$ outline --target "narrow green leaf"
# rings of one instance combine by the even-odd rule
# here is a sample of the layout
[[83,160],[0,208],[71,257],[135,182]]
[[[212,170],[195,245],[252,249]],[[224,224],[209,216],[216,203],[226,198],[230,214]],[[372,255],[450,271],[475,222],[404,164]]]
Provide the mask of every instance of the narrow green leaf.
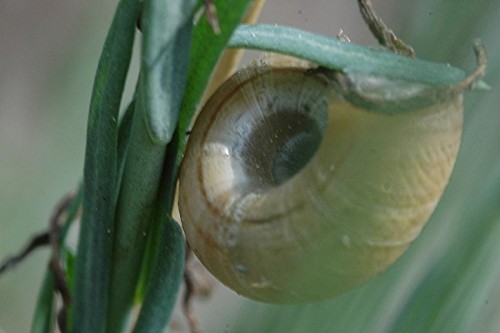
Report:
[[140,3],[138,0],[122,0],[119,4],[104,46],[96,74],[89,115],[84,173],[84,209],[81,224],[76,265],[75,288],[73,295],[73,306],[70,324],[73,332],[104,332],[106,328],[111,261],[117,186],[117,122],[121,98],[129,65]]
[[[45,274],[43,283],[39,293],[31,328],[31,333],[49,333],[53,331],[53,326],[55,317],[54,310],[54,285],[52,272],[48,270]],[[118,160],[123,161],[125,156],[127,143],[134,110],[134,101],[131,102],[120,122],[118,143]],[[76,196],[69,208],[67,216],[59,235],[60,239],[60,245],[64,244],[69,229],[74,221],[82,204],[83,194],[83,185],[80,185]],[[69,266],[67,280],[70,285],[70,289],[72,289],[71,283],[74,279],[74,276],[70,276]],[[70,257],[70,263],[77,258]],[[69,254],[66,250],[64,254]]]
[[162,230],[160,236],[160,241],[157,251],[156,257],[147,287],[146,295],[134,331],[136,333],[162,332],[168,324],[171,314],[175,304],[178,291],[183,274],[185,252],[184,245],[184,238],[180,226],[169,217],[167,222],[162,223]]
[[177,124],[179,109],[185,87],[189,50],[191,42],[193,14],[198,0],[170,1],[158,0],[160,1],[145,1],[142,19],[143,43],[142,63],[140,81],[140,103],[145,112],[146,121],[153,141],[164,144],[168,143]]
[[217,62],[228,42],[234,30],[241,21],[250,0],[214,0],[217,10],[221,32],[220,34],[215,34],[212,28],[204,18],[197,24],[193,33],[193,39],[189,63],[188,81],[184,97],[182,103],[177,135],[179,136],[180,148],[177,152],[177,163],[179,164],[182,158],[186,141],[186,133],[189,128],[192,119],[199,105],[202,96]]
[[[55,319],[54,312],[54,283],[52,271],[47,270],[44,277],[43,283],[40,290],[31,326],[31,333],[49,333],[53,332],[54,320]],[[83,196],[83,187],[79,185],[78,193],[68,209],[67,216],[59,235],[60,243],[61,245],[64,241],[69,229],[75,219],[82,202]]]
[[[188,80],[188,84],[185,97],[182,102],[181,112],[178,129],[174,134],[175,138],[174,143],[170,143],[167,156],[175,156],[177,160],[171,160],[165,165],[161,195],[166,199],[160,199],[166,215],[170,211],[173,204],[173,196],[178,163],[183,150],[183,146],[179,149],[179,142],[185,143],[185,132],[194,113],[212,72],[232,32],[240,21],[250,0],[238,1],[216,1],[217,10],[222,32],[219,36],[214,33],[212,28],[203,17],[197,25],[193,33],[193,40],[190,57]],[[142,298],[143,288],[150,288],[148,284],[151,279],[155,280],[155,263],[160,259],[155,256],[160,239],[162,224],[155,223],[149,240],[148,250],[145,254],[142,279],[138,297]],[[165,298],[144,299],[143,318],[150,318],[149,311],[154,311],[156,302],[174,302]],[[173,297],[175,289],[172,289],[169,297]],[[138,330],[148,326],[137,325]],[[161,321],[158,321],[157,327],[162,326]],[[151,306],[148,302],[153,302]]]
[[132,127],[135,110],[135,100],[133,100],[127,108],[120,121],[120,124],[118,132],[118,145],[117,158],[119,162],[118,171],[118,180],[121,181],[125,164],[126,154],[127,154]]
[[110,299],[108,317],[108,327],[107,332],[121,332],[125,324],[131,307],[140,270],[142,258],[150,223],[152,205],[156,197],[165,155],[165,147],[152,142],[144,120],[142,111],[137,102],[129,140],[117,206],[116,206],[114,243],[113,252],[112,275],[110,289]]
[[31,326],[31,333],[49,333],[53,332],[54,322],[54,282],[52,272],[46,271],[43,282],[38,296],[37,303]]
[[110,303],[108,314],[108,332],[120,332],[125,327],[137,286],[146,244],[151,227],[153,206],[158,194],[164,163],[166,148],[176,124],[179,106],[187,74],[187,64],[189,57],[190,39],[193,27],[192,20],[197,0],[178,1],[150,0],[145,1],[141,21],[143,35],[141,71],[137,90],[134,115],[132,122],[123,175],[116,211]]
[[386,77],[393,79],[427,84],[436,86],[443,85],[450,85],[458,82],[466,76],[465,72],[457,68],[450,66],[407,57],[376,49],[369,48],[320,35],[294,28],[284,26],[259,24],[261,25],[241,25],[234,33],[228,45],[230,47],[255,49],[283,53],[291,55],[311,61],[328,68],[335,69],[347,73],[355,73]]
[[157,195],[153,209],[153,217],[141,266],[141,273],[136,291],[136,301],[141,302],[145,296],[148,283],[157,259],[159,245],[162,232],[164,228],[164,224],[169,222],[169,217],[171,214],[174,202],[176,182],[177,177],[176,175],[175,154],[178,148],[178,144],[177,135],[174,135],[173,140],[168,144],[165,161]]

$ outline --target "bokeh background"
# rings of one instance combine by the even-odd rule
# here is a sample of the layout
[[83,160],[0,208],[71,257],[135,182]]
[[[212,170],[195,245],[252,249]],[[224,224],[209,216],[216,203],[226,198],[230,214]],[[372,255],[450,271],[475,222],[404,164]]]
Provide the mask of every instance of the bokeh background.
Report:
[[[500,42],[500,0],[459,1],[455,0],[375,0],[376,9],[390,27],[415,48],[419,57],[470,69],[475,65],[471,44],[472,38],[481,37],[487,48],[490,60],[486,81],[492,87],[490,92],[467,93],[463,144],[452,180],[443,199],[428,225],[408,253],[389,270],[363,287],[325,303],[296,306],[274,306],[249,301],[216,284],[211,298],[195,302],[195,309],[205,332],[500,332],[500,93]],[[45,227],[54,205],[63,194],[75,188],[82,175],[87,113],[95,69],[117,1],[29,0],[0,0],[0,258],[17,251],[31,235]],[[356,0],[268,0],[261,16],[260,22],[284,24],[332,36],[342,29],[356,44],[375,44],[358,13]],[[39,286],[47,264],[48,250],[42,250],[32,256],[14,271],[0,277],[0,333],[28,332]],[[180,313],[175,313],[173,332],[186,332],[185,323]]]

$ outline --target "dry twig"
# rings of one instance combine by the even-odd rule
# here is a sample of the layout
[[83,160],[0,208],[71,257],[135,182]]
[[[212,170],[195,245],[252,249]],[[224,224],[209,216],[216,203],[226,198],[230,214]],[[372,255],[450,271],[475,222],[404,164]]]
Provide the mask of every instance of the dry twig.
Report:
[[373,34],[380,44],[386,47],[394,52],[399,54],[404,55],[411,57],[415,57],[415,53],[413,49],[399,38],[396,35],[392,30],[388,28],[385,24],[377,15],[374,10],[372,0],[358,0],[358,4],[363,18]]

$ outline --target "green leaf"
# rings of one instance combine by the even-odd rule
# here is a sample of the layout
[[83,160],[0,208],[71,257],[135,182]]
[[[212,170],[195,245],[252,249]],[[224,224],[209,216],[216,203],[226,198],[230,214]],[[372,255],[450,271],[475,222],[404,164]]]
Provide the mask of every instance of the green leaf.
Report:
[[192,118],[197,110],[203,94],[218,60],[225,48],[234,30],[241,21],[250,0],[218,0],[214,1],[219,19],[221,33],[215,34],[212,28],[204,18],[197,24],[193,33],[193,39],[189,63],[188,81],[184,97],[182,103],[177,135],[180,143],[180,147],[177,152],[177,164],[180,164],[187,140],[186,133],[189,128]]
[[160,181],[158,193],[152,211],[153,217],[141,266],[141,273],[136,291],[136,301],[141,302],[145,296],[148,283],[155,267],[158,255],[162,255],[158,250],[165,223],[169,223],[169,219],[173,208],[175,194],[176,176],[175,154],[178,148],[178,142],[176,139],[177,135],[174,135],[174,138],[167,147],[167,151],[162,174]]
[[364,74],[383,77],[410,82],[415,82],[438,86],[443,85],[451,85],[466,77],[465,71],[447,65],[434,63],[399,55],[382,50],[369,48],[320,35],[294,28],[284,26],[259,24],[261,25],[242,25],[234,33],[228,45],[230,47],[254,49],[284,53],[314,62],[325,67],[347,73]]
[[32,322],[31,329],[31,333],[49,333],[53,332],[54,322],[54,282],[52,272],[46,271],[43,282],[38,296],[37,303]]
[[[54,315],[54,283],[52,271],[47,270],[44,277],[43,283],[40,290],[31,326],[31,333],[48,333],[53,332],[54,320],[55,316]],[[67,216],[59,233],[60,244],[63,244],[69,229],[76,217],[81,206],[83,197],[83,188],[81,185],[76,196],[68,209]]]
[[[179,148],[179,142],[185,143],[185,132],[200,100],[212,72],[232,32],[240,21],[249,2],[250,1],[217,1],[216,4],[222,32],[219,36],[214,33],[212,28],[204,18],[197,24],[193,33],[193,40],[191,48],[187,89],[183,101],[178,130],[174,134],[175,138],[174,143],[169,144],[168,156],[176,156],[177,160],[168,159],[164,169],[164,174],[161,187],[162,191],[159,200],[162,204],[163,209],[170,213],[173,203],[173,196],[178,163],[184,147]],[[156,249],[160,240],[157,236],[161,235],[162,224],[155,223],[148,242],[148,249],[143,262],[143,270],[138,297],[141,299],[150,279],[155,279],[154,273],[156,258]],[[148,316],[145,309],[154,309],[147,303],[151,301],[147,299],[144,302],[144,316]],[[163,189],[169,189],[169,193]],[[165,298],[162,302],[168,302]]]
[[135,98],[127,108],[125,112],[120,120],[120,124],[118,132],[118,145],[117,158],[119,162],[118,171],[118,179],[120,182],[123,177],[123,173],[125,165],[125,162],[129,145],[130,138],[135,111]]
[[113,262],[108,319],[108,332],[120,332],[126,320],[131,307],[139,273],[150,222],[152,205],[156,197],[165,155],[165,147],[152,142],[141,111],[137,106],[137,101],[123,173],[122,183],[116,208],[113,256]]
[[[38,298],[31,329],[31,333],[49,333],[53,331],[53,326],[55,317],[54,310],[54,285],[52,272],[48,270],[45,274],[44,279]],[[124,160],[134,108],[134,102],[131,102],[120,122],[118,143],[119,142],[118,158],[119,162]],[[75,220],[82,204],[83,194],[83,185],[80,185],[76,196],[68,209],[67,216],[59,234],[61,249],[65,249],[62,245],[64,243],[70,227]],[[67,279],[71,291],[74,286],[74,267],[76,256],[66,250],[61,255],[67,256],[66,261],[67,275]]]
[[187,0],[183,1],[145,1],[142,21],[143,41],[139,96],[141,106],[144,110],[147,124],[152,140],[164,144],[168,143],[177,124],[179,109],[185,87],[189,50],[191,42],[193,14],[198,0]]
[[[193,27],[192,20],[197,0],[179,1],[152,0],[144,2],[141,24],[143,35],[141,70],[136,96],[135,107],[128,144],[125,163],[123,167],[123,177],[116,209],[112,275],[107,332],[121,332],[125,326],[132,304],[140,273],[148,234],[151,230],[151,224],[154,203],[158,195],[160,180],[162,175],[167,145],[172,135],[171,131],[175,128],[181,98],[187,74],[187,63],[189,58],[190,38]],[[173,193],[174,189],[173,185],[165,190]]]
[[117,186],[117,122],[121,98],[129,65],[140,3],[138,0],[122,0],[119,4],[105,43],[96,74],[89,115],[84,172],[84,209],[81,224],[76,265],[75,288],[73,295],[72,319],[69,324],[73,332],[104,332],[106,328],[111,261]]
[[156,260],[153,265],[152,273],[148,282],[146,294],[134,331],[136,333],[162,332],[165,328],[169,320],[176,301],[176,297],[183,275],[185,251],[184,246],[184,238],[180,227],[173,219],[169,218],[162,225],[162,229],[160,235],[160,242],[157,248]]

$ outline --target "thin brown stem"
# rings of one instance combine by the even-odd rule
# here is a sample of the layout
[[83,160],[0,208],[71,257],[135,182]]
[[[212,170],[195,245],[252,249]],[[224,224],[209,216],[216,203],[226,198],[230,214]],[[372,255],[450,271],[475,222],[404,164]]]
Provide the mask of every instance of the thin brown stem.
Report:
[[[69,206],[75,198],[75,194],[71,193],[62,198],[58,203],[54,209],[52,216],[51,215],[49,230],[43,231],[33,236],[18,254],[8,257],[0,264],[0,275],[14,268],[36,250],[42,247],[50,245],[54,248],[53,241],[58,240],[60,227],[59,221],[61,216]],[[59,248],[56,249],[59,253]]]
[[0,266],[0,275],[14,268],[26,258],[30,254],[41,247],[46,246],[50,244],[50,236],[48,231],[44,231],[32,237],[25,247],[16,255],[10,256],[5,259]]
[[50,220],[49,233],[50,244],[52,249],[52,256],[49,263],[49,267],[52,272],[54,277],[55,289],[61,296],[63,305],[58,315],[58,324],[61,332],[66,333],[67,314],[71,302],[71,298],[65,272],[60,261],[60,244],[59,233],[61,217],[71,204],[75,198],[75,194],[71,193],[62,198],[54,210]]
[[415,53],[413,49],[399,38],[396,35],[392,30],[388,28],[375,12],[373,5],[372,0],[358,0],[358,4],[362,15],[370,30],[379,43],[394,52],[403,55],[411,57],[415,57]]
[[[477,83],[480,82],[481,78],[485,75],[487,64],[487,56],[486,51],[484,46],[480,40],[474,40],[473,44],[473,48],[476,56],[476,68],[465,78],[461,81],[454,85],[449,88],[449,93],[454,94],[462,94],[465,90],[469,90],[474,88]],[[481,88],[489,89],[490,88],[486,85]]]
[[68,285],[65,277],[65,273],[60,261],[60,232],[61,226],[60,224],[61,218],[76,197],[76,193],[71,193],[64,196],[56,205],[51,216],[48,231],[44,231],[32,237],[23,250],[18,254],[7,258],[0,266],[0,275],[5,272],[13,268],[20,263],[30,254],[40,247],[50,245],[52,250],[52,255],[49,264],[49,268],[53,274],[55,283],[55,290],[62,296],[63,306],[58,316],[58,322],[61,332],[66,332],[66,321],[69,305],[71,300]]
[[485,75],[487,64],[487,55],[486,50],[482,42],[478,39],[473,41],[473,47],[476,58],[476,62],[477,64],[475,70],[471,73],[457,85],[463,90],[472,89],[477,82]]

